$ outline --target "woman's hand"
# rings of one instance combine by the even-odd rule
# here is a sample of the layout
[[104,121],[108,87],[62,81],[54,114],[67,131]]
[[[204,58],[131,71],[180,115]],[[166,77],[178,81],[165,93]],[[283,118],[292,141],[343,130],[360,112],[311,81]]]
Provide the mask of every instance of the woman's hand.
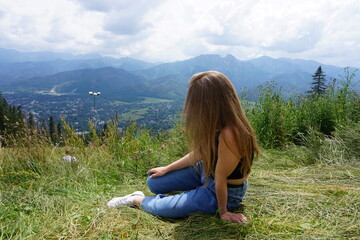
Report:
[[156,168],[150,169],[147,173],[147,174],[151,174],[150,178],[153,178],[165,175],[166,173],[167,175],[168,170],[167,172],[167,167],[158,167]]
[[223,220],[237,223],[248,222],[248,221],[244,215],[240,213],[236,213],[226,212],[222,214],[220,214],[220,218]]

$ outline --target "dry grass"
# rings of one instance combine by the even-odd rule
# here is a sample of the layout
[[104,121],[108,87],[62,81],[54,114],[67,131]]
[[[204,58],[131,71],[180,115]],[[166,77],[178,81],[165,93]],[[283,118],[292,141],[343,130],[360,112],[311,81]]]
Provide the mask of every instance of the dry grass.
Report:
[[62,151],[52,149],[44,150],[45,159],[35,164],[12,165],[12,171],[4,172],[4,167],[8,168],[13,156],[21,156],[12,149],[2,149],[1,170],[0,239],[209,239],[358,239],[360,235],[360,167],[358,163],[326,166],[318,165],[304,166],[294,162],[281,151],[265,151],[262,159],[255,163],[244,205],[239,211],[243,212],[251,222],[239,225],[223,222],[216,217],[203,214],[196,214],[184,220],[165,220],[145,213],[135,208],[107,209],[106,202],[113,197],[126,194],[135,190],[142,190],[150,195],[146,188],[144,175],[137,177],[131,174],[105,177],[110,168],[101,166],[109,161],[105,150],[87,148],[78,150],[81,162],[75,165],[67,165],[60,161]]

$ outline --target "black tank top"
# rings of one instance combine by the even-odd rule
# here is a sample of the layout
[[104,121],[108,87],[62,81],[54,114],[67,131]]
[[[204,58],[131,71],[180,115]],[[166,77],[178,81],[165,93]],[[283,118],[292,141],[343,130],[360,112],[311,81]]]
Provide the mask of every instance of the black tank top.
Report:
[[[228,179],[240,179],[244,177],[240,170],[241,168],[242,160],[241,158],[238,164],[234,170],[227,178]],[[218,158],[218,154],[219,138],[220,132],[216,132],[215,140],[215,144],[216,150],[215,154],[214,158],[215,156],[214,162],[215,160],[215,164],[214,166],[216,167],[217,160]]]

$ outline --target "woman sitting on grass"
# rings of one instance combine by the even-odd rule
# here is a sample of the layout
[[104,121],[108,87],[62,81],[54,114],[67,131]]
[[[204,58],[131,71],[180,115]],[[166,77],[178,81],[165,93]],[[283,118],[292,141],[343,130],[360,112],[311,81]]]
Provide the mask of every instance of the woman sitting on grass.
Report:
[[[108,203],[108,207],[133,206],[141,207],[146,212],[166,218],[182,218],[196,212],[203,212],[211,214],[218,213],[221,219],[228,221],[239,223],[248,221],[243,214],[229,212],[239,207],[247,190],[247,181],[254,158],[259,152],[254,132],[241,107],[238,96],[231,82],[224,74],[212,71],[195,74],[190,80],[184,111],[186,132],[190,145],[191,152],[180,159],[164,167],[154,168],[148,171],[149,176],[147,183],[150,191],[158,195],[146,197],[140,190],[126,196],[114,198]],[[184,191],[183,193],[174,195],[163,195],[173,191]]]

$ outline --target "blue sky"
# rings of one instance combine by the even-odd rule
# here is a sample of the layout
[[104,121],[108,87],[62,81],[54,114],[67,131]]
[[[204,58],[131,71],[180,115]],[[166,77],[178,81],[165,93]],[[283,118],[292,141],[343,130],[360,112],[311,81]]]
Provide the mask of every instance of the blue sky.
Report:
[[25,51],[49,51],[78,53],[99,53],[106,56],[119,57],[127,56],[148,61],[173,61],[185,59],[202,54],[231,54],[243,60],[264,56],[309,59],[342,67],[349,66],[360,67],[360,15],[359,0],[286,0],[185,0],[179,1],[171,0],[33,0],[0,0],[0,47]]

